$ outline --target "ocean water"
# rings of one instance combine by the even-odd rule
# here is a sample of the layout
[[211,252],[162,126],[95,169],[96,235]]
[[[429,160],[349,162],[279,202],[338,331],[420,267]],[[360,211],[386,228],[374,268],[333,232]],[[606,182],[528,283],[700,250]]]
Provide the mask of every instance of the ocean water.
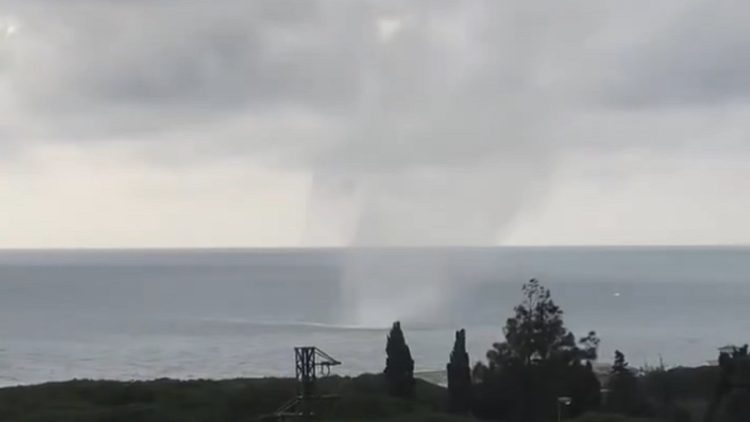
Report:
[[392,320],[401,320],[419,371],[443,370],[452,346],[454,330],[466,327],[471,360],[481,360],[492,343],[502,339],[502,326],[521,298],[521,286],[528,278],[538,278],[551,290],[554,300],[564,309],[566,325],[580,336],[593,329],[601,336],[601,359],[609,360],[615,348],[624,351],[632,365],[657,364],[660,358],[668,365],[697,365],[715,359],[718,345],[750,343],[750,249],[738,247],[702,248],[510,248],[209,250],[0,251],[0,385],[24,384],[75,378],[148,379],[163,377],[208,378],[292,375],[294,346],[315,345],[344,362],[334,372],[349,374],[383,370],[386,332]]

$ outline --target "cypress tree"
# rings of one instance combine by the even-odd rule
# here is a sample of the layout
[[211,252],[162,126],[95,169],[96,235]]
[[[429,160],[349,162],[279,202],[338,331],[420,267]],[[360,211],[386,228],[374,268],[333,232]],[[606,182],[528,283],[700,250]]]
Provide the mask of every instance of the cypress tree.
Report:
[[456,332],[453,350],[450,355],[450,360],[447,366],[448,389],[449,395],[449,408],[452,412],[461,413],[469,411],[471,403],[471,382],[469,358],[466,348],[466,341],[465,330],[462,329]]
[[413,398],[415,394],[414,363],[399,322],[395,321],[387,339],[386,351],[387,355],[384,373],[389,392],[392,396],[404,398]]

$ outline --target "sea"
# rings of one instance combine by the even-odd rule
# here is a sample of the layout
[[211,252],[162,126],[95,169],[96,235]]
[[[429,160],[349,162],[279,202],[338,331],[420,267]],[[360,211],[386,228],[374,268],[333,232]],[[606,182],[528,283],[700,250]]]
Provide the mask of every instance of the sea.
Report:
[[295,346],[316,346],[343,363],[331,372],[344,375],[383,371],[386,337],[392,321],[400,320],[419,372],[429,373],[445,369],[456,330],[465,328],[471,361],[481,361],[494,342],[503,341],[503,326],[521,300],[521,285],[533,277],[550,289],[554,301],[563,308],[565,325],[579,337],[595,330],[601,339],[600,361],[610,361],[615,350],[623,351],[632,367],[702,365],[716,358],[720,345],[750,343],[750,247],[492,247],[484,248],[356,248],[302,249],[0,250],[0,387],[79,378],[130,380],[163,378],[210,379],[293,375]]

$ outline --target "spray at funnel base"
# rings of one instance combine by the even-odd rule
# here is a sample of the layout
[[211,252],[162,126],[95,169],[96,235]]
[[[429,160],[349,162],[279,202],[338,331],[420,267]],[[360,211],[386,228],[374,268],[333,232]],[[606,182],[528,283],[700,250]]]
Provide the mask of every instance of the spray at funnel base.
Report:
[[402,249],[384,250],[362,249],[348,253],[343,279],[344,299],[346,303],[345,322],[362,326],[388,327],[394,321],[429,322],[437,315],[444,299],[443,279],[442,269],[435,256]]

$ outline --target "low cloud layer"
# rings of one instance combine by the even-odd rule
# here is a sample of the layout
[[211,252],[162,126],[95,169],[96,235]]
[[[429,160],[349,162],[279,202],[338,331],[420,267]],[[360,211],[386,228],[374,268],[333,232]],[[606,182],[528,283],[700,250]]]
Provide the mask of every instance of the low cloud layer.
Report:
[[[153,174],[138,185],[146,187],[162,172],[210,177],[217,167],[241,176],[222,182],[233,186],[224,198],[185,193],[184,204],[214,202],[219,208],[248,199],[257,209],[271,206],[244,171],[265,173],[263,191],[284,190],[279,208],[305,202],[303,216],[289,219],[290,231],[267,242],[250,230],[246,244],[490,244],[517,240],[530,215],[555,213],[548,205],[574,162],[602,163],[595,172],[574,172],[571,184],[597,184],[639,177],[638,159],[624,166],[609,166],[635,154],[643,162],[678,159],[680,170],[708,157],[747,155],[750,72],[750,7],[741,2],[675,1],[660,2],[584,1],[565,2],[477,1],[226,1],[210,2],[71,0],[4,0],[0,5],[0,162],[9,169],[29,161],[35,150],[65,149],[92,156],[109,150],[126,167],[129,158],[144,164],[140,174]],[[306,180],[302,182],[273,186],[273,175]],[[141,243],[158,244],[159,231],[143,235]],[[584,233],[561,242],[575,243],[598,237]],[[676,236],[675,241],[700,243],[705,234],[692,237]],[[187,182],[177,177],[169,186],[178,192]],[[544,244],[544,237],[537,233],[524,237]],[[140,199],[159,214],[164,208]],[[585,220],[572,223],[586,232]],[[104,220],[118,220],[114,209]]]

